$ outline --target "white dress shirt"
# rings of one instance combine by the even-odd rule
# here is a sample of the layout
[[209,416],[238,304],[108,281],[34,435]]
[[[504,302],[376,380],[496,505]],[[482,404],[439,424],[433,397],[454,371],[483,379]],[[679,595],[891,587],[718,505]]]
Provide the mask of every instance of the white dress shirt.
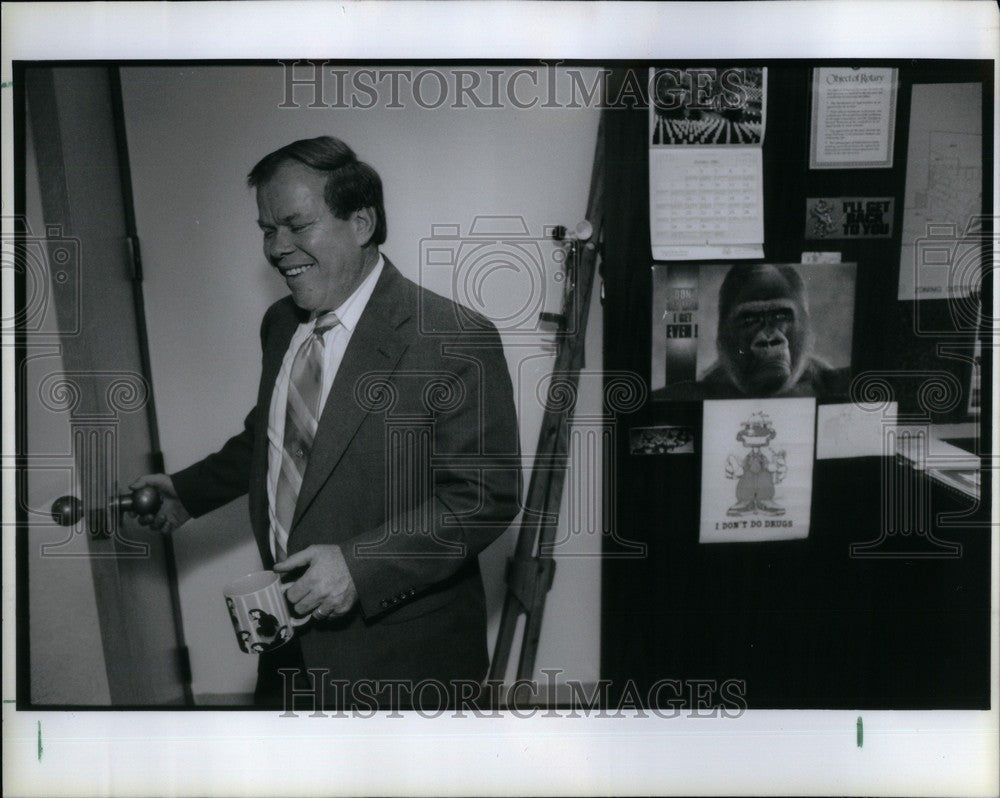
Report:
[[[281,467],[288,386],[291,368],[296,354],[302,344],[312,333],[315,326],[315,317],[298,326],[290,342],[277,377],[270,404],[268,420],[268,467],[267,490],[270,526],[270,542],[272,557],[276,551],[276,523],[275,498],[279,472]],[[320,401],[317,419],[321,418],[328,395],[354,330],[371,297],[384,265],[384,260],[380,252],[373,270],[346,301],[334,310],[340,323],[323,334],[324,352]]]

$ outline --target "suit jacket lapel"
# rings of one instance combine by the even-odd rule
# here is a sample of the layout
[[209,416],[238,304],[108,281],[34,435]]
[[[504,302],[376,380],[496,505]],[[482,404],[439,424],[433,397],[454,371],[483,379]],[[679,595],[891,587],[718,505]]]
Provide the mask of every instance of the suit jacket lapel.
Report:
[[373,293],[353,333],[333,383],[322,413],[299,495],[292,524],[293,528],[337,465],[369,409],[354,393],[359,380],[369,372],[387,376],[392,372],[408,345],[408,340],[400,329],[410,317],[412,300],[405,279],[386,258],[384,267]]

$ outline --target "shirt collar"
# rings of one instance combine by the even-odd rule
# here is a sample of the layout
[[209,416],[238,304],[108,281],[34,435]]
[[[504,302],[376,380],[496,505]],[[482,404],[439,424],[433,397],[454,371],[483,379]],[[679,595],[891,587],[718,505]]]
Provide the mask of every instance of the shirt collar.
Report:
[[340,324],[348,331],[352,333],[370,299],[384,266],[384,259],[380,251],[377,260],[371,272],[347,299],[338,307],[334,311]]

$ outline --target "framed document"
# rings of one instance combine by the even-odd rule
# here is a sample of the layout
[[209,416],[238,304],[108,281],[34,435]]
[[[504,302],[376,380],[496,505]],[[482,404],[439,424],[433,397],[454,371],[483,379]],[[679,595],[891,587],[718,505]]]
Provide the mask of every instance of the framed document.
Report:
[[837,67],[813,69],[812,113],[810,145],[810,169],[891,168],[893,164],[893,145],[897,88],[897,70],[889,68],[864,68]]

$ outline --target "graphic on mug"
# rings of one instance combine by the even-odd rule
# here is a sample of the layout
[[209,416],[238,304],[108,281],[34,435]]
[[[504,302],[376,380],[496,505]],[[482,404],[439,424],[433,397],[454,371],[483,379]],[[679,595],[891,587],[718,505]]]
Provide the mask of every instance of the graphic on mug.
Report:
[[263,610],[255,608],[248,611],[251,620],[256,623],[256,634],[261,638],[266,638],[251,645],[252,649],[258,653],[276,648],[288,640],[291,636],[287,624],[279,627],[277,618]]
[[240,629],[240,624],[238,619],[234,602],[230,597],[226,597],[226,602],[234,629],[241,649],[245,653],[250,653],[245,642],[250,636],[250,632]]
[[254,653],[260,653],[278,648],[291,638],[291,634],[288,626],[282,626],[278,629],[276,638],[269,643],[265,642],[256,642],[251,644],[251,648]]
[[233,625],[237,643],[241,651],[248,654],[258,654],[275,649],[292,639],[295,627],[308,623],[312,616],[298,617],[292,615],[288,599],[284,594],[289,585],[282,585],[278,574],[270,571],[252,572],[234,580],[225,587],[223,592]]
[[277,634],[278,628],[278,622],[276,617],[259,608],[249,609],[249,616],[257,625],[256,632],[260,637],[272,638]]

